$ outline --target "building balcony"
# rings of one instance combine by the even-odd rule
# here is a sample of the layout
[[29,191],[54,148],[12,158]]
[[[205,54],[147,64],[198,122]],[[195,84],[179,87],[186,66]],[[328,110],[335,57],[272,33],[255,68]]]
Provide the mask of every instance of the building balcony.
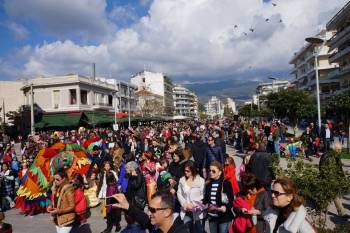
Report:
[[328,42],[329,46],[330,46],[330,50],[332,50],[339,47],[348,40],[350,39],[350,26],[347,26],[344,30],[335,34]]
[[334,53],[330,55],[329,60],[330,63],[333,63],[337,61],[342,57],[350,53],[350,46],[349,46],[344,49],[340,51]]

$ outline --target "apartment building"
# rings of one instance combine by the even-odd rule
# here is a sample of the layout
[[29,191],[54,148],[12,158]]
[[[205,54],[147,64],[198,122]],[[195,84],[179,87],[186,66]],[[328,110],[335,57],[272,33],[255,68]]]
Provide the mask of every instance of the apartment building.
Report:
[[259,83],[256,88],[256,93],[258,96],[267,95],[271,93],[275,93],[280,91],[283,90],[287,89],[290,84],[290,82],[288,81],[273,80],[273,82],[265,83]]
[[138,91],[145,90],[152,93],[162,97],[163,112],[162,115],[167,116],[172,116],[174,112],[173,93],[173,84],[170,78],[166,76],[166,75],[162,73],[158,73],[147,71],[143,71],[136,74],[131,77],[130,82],[137,87]]
[[129,99],[131,112],[135,112],[136,108],[136,99],[134,94],[136,87],[126,83],[112,79],[108,79],[101,77],[92,78],[83,76],[76,74],[71,74],[73,75],[45,77],[37,78],[24,81],[21,90],[23,91],[24,99],[24,105],[29,105],[31,102],[31,88],[33,88],[34,95],[34,101],[43,111],[48,113],[80,111],[103,111],[114,112],[115,110],[118,112],[128,112],[129,108]]
[[339,82],[339,88],[335,94],[350,90],[350,23],[349,19],[350,11],[350,2],[348,2],[326,25],[327,30],[331,31],[335,31],[335,33],[332,37],[328,39],[327,43],[329,47],[330,53],[329,60],[331,63],[335,63],[339,64],[339,69],[329,74],[329,79]]
[[180,85],[175,85],[173,89],[174,110],[174,115],[185,116],[190,117],[194,117],[194,118],[198,117],[198,100],[197,96],[186,88]]
[[215,96],[212,96],[206,104],[205,106],[206,110],[206,114],[212,119],[216,117],[220,117],[219,118],[223,117],[223,113],[224,109],[222,106],[221,100]]
[[[318,45],[314,44],[308,43],[300,49],[292,58],[289,63],[294,66],[291,72],[294,76],[293,83],[296,88],[307,91],[312,94],[316,95],[316,74],[315,70],[317,67],[319,79],[320,93],[321,99],[325,99],[335,92],[340,89],[340,84],[339,80],[329,78],[329,74],[338,70],[338,63],[331,59],[330,48],[326,43],[320,44]],[[333,31],[322,30],[317,37],[322,39],[326,41],[333,37],[335,32]],[[317,63],[315,66],[315,55],[317,52]]]

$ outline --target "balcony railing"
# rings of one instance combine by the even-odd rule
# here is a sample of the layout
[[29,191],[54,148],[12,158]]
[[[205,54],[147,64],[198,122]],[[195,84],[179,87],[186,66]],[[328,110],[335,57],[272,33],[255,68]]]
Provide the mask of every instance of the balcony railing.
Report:
[[331,54],[329,58],[329,62],[332,63],[336,62],[337,60],[350,52],[350,46],[349,46],[344,49],[335,53]]
[[350,26],[347,26],[344,30],[335,34],[328,42],[329,45],[331,50],[332,50],[338,47],[348,39],[350,34],[349,35],[350,30]]

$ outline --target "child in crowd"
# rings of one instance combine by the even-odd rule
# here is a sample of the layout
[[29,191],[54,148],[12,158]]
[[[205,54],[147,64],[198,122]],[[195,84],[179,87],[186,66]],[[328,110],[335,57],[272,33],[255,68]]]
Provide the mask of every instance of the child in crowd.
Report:
[[84,182],[83,177],[79,174],[78,173],[74,175],[72,181],[72,185],[74,188],[75,205],[76,219],[78,223],[84,223],[87,221],[87,217],[89,217],[87,214],[88,210],[87,206],[87,202],[86,198],[84,194]]
[[88,178],[87,180],[85,176],[84,175],[84,180],[85,188],[84,193],[87,199],[88,206],[89,208],[93,208],[99,205],[100,202],[97,196],[97,191],[98,187],[96,177],[97,179],[96,173],[92,172]]
[[116,225],[116,232],[120,231],[120,225],[116,223],[120,223],[120,220],[117,219],[119,214],[118,213],[118,209],[112,206],[112,205],[113,204],[108,201],[114,199],[110,197],[117,193],[118,193],[117,182],[115,175],[111,172],[107,172],[106,177],[107,188],[106,193],[106,210],[107,228],[101,233],[110,233],[115,225]]
[[236,177],[236,168],[235,163],[233,158],[227,155],[226,157],[224,171],[224,175],[225,179],[230,181],[232,188],[232,189],[234,193],[235,194],[239,192],[239,188],[238,183]]

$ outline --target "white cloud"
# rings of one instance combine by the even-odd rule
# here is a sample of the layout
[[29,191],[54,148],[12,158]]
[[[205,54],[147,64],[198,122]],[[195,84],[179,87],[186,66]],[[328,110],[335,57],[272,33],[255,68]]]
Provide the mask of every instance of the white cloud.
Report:
[[[252,77],[259,76],[259,72],[263,70],[269,72],[285,72],[289,67],[288,62],[293,53],[302,46],[305,37],[315,35],[331,16],[347,2],[346,0],[292,0],[278,1],[277,7],[255,0],[190,0],[155,0],[151,3],[149,14],[128,28],[121,29],[110,36],[99,45],[83,46],[76,44],[69,40],[65,41],[39,45],[35,47],[24,68],[25,74],[62,74],[76,72],[84,74],[90,74],[90,62],[97,62],[97,73],[102,75],[127,78],[134,72],[141,70],[145,65],[153,70],[165,72],[172,76],[184,76],[192,78],[196,77],[207,79],[233,75],[239,76],[246,72],[252,73]],[[100,4],[98,16],[103,18],[104,13],[102,11],[105,7]],[[74,5],[80,1],[68,1]],[[102,23],[102,29],[108,24]],[[87,2],[104,2],[90,0]],[[254,33],[248,30],[253,27]]]
[[6,25],[9,30],[14,34],[16,39],[19,40],[26,39],[29,34],[28,30],[22,25],[18,24],[14,22],[8,22]]
[[121,24],[122,25],[129,24],[134,22],[137,21],[138,17],[138,16],[135,9],[132,5],[128,4],[126,5],[117,5],[113,6],[113,7],[109,14],[109,18],[114,21],[119,25]]
[[107,5],[105,0],[59,0],[61,1],[53,0],[28,0],[24,1],[20,0],[4,0],[4,7],[7,14],[14,20],[21,21],[34,20],[41,27],[44,32],[63,38],[66,36],[72,36],[76,35],[94,39],[104,37],[114,27],[107,19],[105,9]]

